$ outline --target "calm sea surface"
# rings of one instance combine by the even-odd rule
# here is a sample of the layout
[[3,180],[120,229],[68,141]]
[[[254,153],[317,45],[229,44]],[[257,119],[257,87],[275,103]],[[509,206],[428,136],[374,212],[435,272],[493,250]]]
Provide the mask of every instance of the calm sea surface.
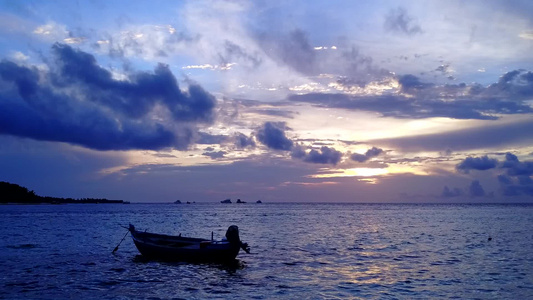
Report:
[[[314,204],[212,204],[51,205],[0,205],[0,299],[7,299],[266,299],[439,299],[446,298],[469,299],[533,299],[533,205],[412,205]],[[127,231],[120,226],[129,224],[153,232],[210,238],[212,230],[216,239],[222,238],[228,226],[234,224],[239,225],[241,239],[252,247],[252,254],[240,253],[236,265],[171,263],[147,261],[140,256],[129,235],[115,254],[111,253]]]

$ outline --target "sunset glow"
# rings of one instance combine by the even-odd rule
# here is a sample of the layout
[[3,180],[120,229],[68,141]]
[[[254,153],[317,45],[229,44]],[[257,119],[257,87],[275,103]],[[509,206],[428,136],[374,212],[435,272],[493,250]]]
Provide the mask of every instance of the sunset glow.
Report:
[[70,197],[89,192],[88,197],[107,197],[142,202],[167,202],[177,197],[197,201],[218,201],[224,194],[275,202],[304,198],[318,203],[325,194],[341,202],[386,202],[401,198],[406,202],[533,202],[533,118],[532,8],[530,1],[468,1],[423,2],[401,0],[392,2],[266,1],[190,1],[145,3],[134,0],[126,6],[119,2],[41,2],[9,1],[1,3],[0,64],[0,180],[24,185],[42,195]]
[[387,169],[371,168],[355,168],[351,169],[339,170],[341,172],[335,172],[324,174],[319,174],[311,176],[313,178],[323,178],[346,177],[370,177],[388,174]]

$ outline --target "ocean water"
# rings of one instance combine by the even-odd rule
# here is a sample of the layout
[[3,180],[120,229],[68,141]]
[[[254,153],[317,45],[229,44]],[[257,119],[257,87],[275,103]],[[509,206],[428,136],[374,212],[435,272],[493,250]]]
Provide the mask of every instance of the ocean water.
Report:
[[[533,205],[452,205],[334,204],[196,204],[187,205],[160,204],[100,205],[0,205],[0,299],[320,299],[533,299]],[[240,253],[234,265],[175,263],[148,261],[141,257],[128,234],[116,253],[111,253],[128,230],[121,227],[129,224],[153,232],[210,238],[212,231],[216,239],[222,238],[229,225],[239,225],[241,239],[252,247],[252,254]]]

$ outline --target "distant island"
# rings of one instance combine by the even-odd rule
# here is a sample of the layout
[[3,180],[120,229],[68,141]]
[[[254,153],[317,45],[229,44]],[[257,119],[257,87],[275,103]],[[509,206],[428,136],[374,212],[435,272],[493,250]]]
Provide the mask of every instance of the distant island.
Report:
[[0,184],[0,204],[14,203],[23,204],[94,204],[98,203],[107,204],[128,204],[129,202],[121,200],[112,200],[96,198],[85,198],[77,199],[69,198],[47,197],[36,195],[34,191],[31,191],[24,187],[15,184],[1,181]]
[[[231,198],[230,200],[229,198],[221,201],[220,201],[221,203],[226,204],[232,204]],[[238,200],[234,203],[240,204],[244,204],[248,202],[244,201],[240,200],[242,199],[236,199]],[[261,200],[257,200],[256,202],[257,204],[261,204],[262,202]]]

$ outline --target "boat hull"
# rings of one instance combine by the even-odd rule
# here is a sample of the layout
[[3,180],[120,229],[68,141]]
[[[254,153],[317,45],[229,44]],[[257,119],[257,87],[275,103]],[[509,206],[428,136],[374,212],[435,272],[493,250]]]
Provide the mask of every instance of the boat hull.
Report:
[[130,228],[130,230],[134,243],[141,254],[150,259],[170,261],[187,261],[210,262],[226,262],[234,260],[239,253],[240,247],[227,241],[213,241],[202,239],[174,236],[163,235],[137,231]]

